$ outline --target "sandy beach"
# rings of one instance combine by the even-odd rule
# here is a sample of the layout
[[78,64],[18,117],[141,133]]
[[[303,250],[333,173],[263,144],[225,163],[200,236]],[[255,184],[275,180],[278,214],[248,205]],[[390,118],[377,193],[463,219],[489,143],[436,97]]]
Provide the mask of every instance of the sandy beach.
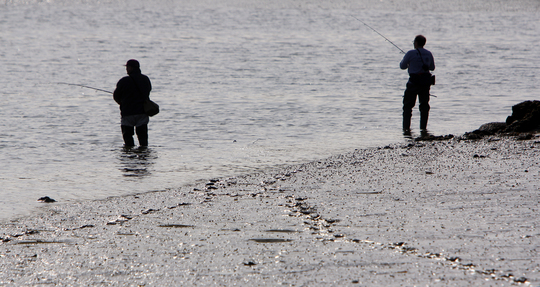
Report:
[[0,233],[0,286],[209,286],[463,286],[540,286],[539,175],[540,142],[534,137],[526,140],[493,136],[478,140],[415,141],[372,149],[360,150],[300,165],[278,167],[258,173],[230,178],[209,179],[178,188],[90,202],[45,204],[41,214],[2,223]]

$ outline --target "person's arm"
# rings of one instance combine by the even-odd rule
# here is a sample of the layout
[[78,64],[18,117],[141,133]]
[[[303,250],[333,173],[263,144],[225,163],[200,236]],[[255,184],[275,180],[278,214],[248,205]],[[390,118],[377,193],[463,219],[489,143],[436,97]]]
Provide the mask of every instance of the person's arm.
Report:
[[409,67],[410,59],[410,52],[408,52],[408,54],[407,52],[400,63],[400,68],[403,69],[403,70],[408,68]]
[[120,80],[117,84],[116,88],[113,93],[113,98],[117,104],[121,105],[123,96],[122,87],[122,83],[121,85],[122,80]]
[[148,81],[149,92],[149,94],[152,89],[152,87],[150,79],[147,77],[146,77]]

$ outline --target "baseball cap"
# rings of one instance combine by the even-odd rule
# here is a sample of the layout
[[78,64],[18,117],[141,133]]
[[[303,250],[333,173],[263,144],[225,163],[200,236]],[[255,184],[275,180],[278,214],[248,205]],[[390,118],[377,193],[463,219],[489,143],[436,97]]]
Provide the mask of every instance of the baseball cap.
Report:
[[131,60],[128,60],[125,66],[129,66],[135,68],[140,68],[140,65],[138,61],[134,59],[129,59]]

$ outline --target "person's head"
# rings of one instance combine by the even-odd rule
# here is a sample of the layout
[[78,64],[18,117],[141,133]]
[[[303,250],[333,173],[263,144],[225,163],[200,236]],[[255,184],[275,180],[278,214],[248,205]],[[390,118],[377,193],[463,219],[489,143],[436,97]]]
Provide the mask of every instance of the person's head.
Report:
[[417,35],[414,40],[414,44],[416,48],[423,48],[426,43],[427,40],[426,39],[423,35]]
[[128,60],[125,66],[126,66],[126,70],[128,74],[129,74],[134,71],[140,71],[140,65],[138,61],[134,59],[129,59],[131,60]]

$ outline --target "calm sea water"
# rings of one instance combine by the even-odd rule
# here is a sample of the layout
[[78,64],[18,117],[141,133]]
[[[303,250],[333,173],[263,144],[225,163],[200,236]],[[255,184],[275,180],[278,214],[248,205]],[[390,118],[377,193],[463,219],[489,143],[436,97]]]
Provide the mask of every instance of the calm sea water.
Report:
[[[102,1],[0,1],[0,95],[0,220],[28,214],[40,206],[38,197],[49,196],[60,202],[101,198],[176,187],[201,179],[242,174],[273,166],[308,161],[347,151],[405,141],[401,133],[401,102],[407,74],[398,68],[401,52],[352,16],[364,21],[405,50],[411,49],[414,36],[422,33],[429,39],[426,47],[435,55],[437,83],[432,89],[430,131],[434,134],[462,134],[490,121],[503,121],[511,112],[511,106],[521,101],[538,99],[540,84],[540,26],[539,1],[468,1],[462,0],[418,1],[316,1],[218,1]],[[123,152],[118,107],[109,94],[59,83],[81,84],[112,91],[118,79],[125,75],[124,62],[135,57],[141,62],[143,72],[151,78],[154,88],[151,97],[161,105],[162,112],[150,122],[150,149],[147,153]],[[416,110],[412,121],[418,126],[418,114]]]

